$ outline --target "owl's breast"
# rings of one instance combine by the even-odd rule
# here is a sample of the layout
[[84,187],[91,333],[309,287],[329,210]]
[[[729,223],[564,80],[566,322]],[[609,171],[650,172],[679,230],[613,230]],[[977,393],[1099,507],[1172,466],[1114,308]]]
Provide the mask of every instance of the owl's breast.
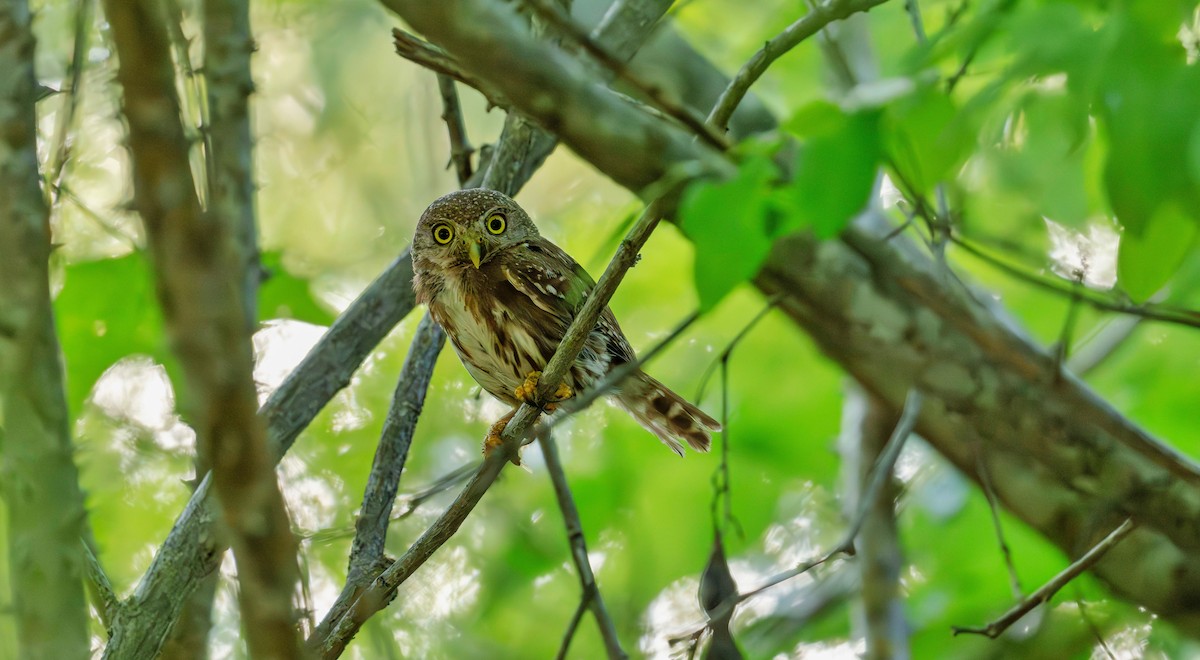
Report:
[[561,332],[553,339],[539,332],[530,311],[538,311],[530,302],[522,306],[507,281],[490,281],[486,279],[447,278],[437,295],[428,302],[433,317],[443,328],[468,372],[490,394],[512,405],[517,404],[512,392],[523,383],[528,373],[542,369],[561,337]]

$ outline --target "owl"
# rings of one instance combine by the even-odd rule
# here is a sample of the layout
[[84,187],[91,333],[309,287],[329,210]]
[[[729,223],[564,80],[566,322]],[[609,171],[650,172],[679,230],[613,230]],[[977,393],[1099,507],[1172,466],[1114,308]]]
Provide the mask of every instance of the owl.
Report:
[[[412,244],[415,289],[419,303],[426,304],[433,318],[442,326],[466,369],[485,391],[514,409],[493,425],[485,442],[485,453],[500,443],[499,435],[520,404],[531,399],[542,371],[554,353],[575,315],[596,284],[586,271],[562,249],[541,236],[529,216],[507,195],[486,189],[467,189],[448,194],[434,201],[420,217]],[[711,417],[639,369],[608,393],[640,423],[680,456],[685,442],[697,451],[707,451],[711,445],[710,432],[720,430],[720,425]],[[612,370],[635,360],[635,354],[611,310],[606,307],[585,345],[545,409],[550,410],[555,402],[598,386]]]

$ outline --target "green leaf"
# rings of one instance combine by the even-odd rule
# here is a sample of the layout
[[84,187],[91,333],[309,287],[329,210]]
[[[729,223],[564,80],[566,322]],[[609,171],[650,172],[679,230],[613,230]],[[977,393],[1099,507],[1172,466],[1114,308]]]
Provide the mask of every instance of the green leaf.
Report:
[[1126,26],[1106,72],[1105,81],[1097,101],[1109,141],[1109,153],[1104,174],[1107,195],[1113,212],[1128,231],[1139,235],[1151,219],[1157,218],[1159,206],[1174,202],[1184,209],[1194,209],[1200,201],[1196,183],[1187,165],[1196,117],[1200,115],[1200,71],[1186,65],[1178,44],[1171,49],[1131,24]]
[[938,183],[952,177],[965,160],[975,142],[975,131],[969,127],[966,117],[944,93],[932,88],[927,88],[913,95],[899,99],[885,110],[880,130],[883,149],[902,181],[913,187],[918,193],[927,193]]
[[147,355],[163,364],[169,359],[161,318],[154,294],[154,286],[149,264],[143,253],[135,252],[122,257],[67,265],[65,270],[63,287],[54,303],[60,340],[66,360],[68,401],[71,410],[78,412],[95,383],[106,370],[120,359],[135,354]]
[[702,181],[692,185],[685,193],[680,209],[681,227],[695,245],[695,284],[702,312],[711,309],[738,284],[754,276],[769,251],[771,242],[766,226],[770,209],[770,184],[779,175],[768,157],[756,155],[748,158],[742,163],[735,178],[724,181]]
[[261,258],[262,266],[269,275],[260,288],[258,296],[258,312],[259,320],[279,318],[289,318],[319,325],[330,325],[334,319],[333,314],[322,306],[311,292],[308,280],[295,276],[283,266],[281,252],[263,252]]
[[1026,199],[1032,212],[1065,224],[1080,226],[1091,214],[1089,203],[1085,166],[1085,158],[1092,143],[1085,101],[1065,90],[1048,91],[1035,90],[1022,99],[1012,120],[1020,137],[995,149],[991,154],[999,168],[1000,185]]
[[1145,301],[1165,285],[1181,266],[1196,241],[1197,223],[1175,203],[1160,205],[1140,234],[1128,231],[1122,236],[1118,258],[1118,280],[1126,293],[1136,300]]
[[818,103],[801,110],[788,125],[799,127],[811,136],[799,149],[792,180],[779,198],[786,211],[779,233],[810,227],[819,238],[831,238],[842,230],[856,214],[866,207],[875,181],[880,153],[877,112],[846,114],[826,103]]

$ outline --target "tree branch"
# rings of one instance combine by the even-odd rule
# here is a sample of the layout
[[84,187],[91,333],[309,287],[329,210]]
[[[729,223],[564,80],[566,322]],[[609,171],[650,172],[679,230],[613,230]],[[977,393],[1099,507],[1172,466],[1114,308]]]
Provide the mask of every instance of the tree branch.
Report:
[[254,89],[249,62],[254,46],[250,25],[248,0],[206,0],[203,4],[204,70],[208,111],[208,211],[228,220],[232,226],[242,290],[243,313],[251,333],[257,324],[257,292],[261,277],[255,213],[249,98]]
[[413,439],[413,433],[422,410],[435,363],[445,343],[446,335],[427,313],[421,320],[404,363],[383,428],[365,490],[362,505],[355,524],[356,532],[351,548],[346,584],[326,616],[313,632],[311,639],[322,639],[329,631],[320,627],[340,618],[368,585],[376,578],[387,563],[384,554],[387,533],[399,483]]
[[[548,473],[551,479],[559,506],[562,513],[573,560],[581,584],[581,607],[585,604],[593,613],[609,658],[624,658],[628,657],[621,647],[614,624],[608,612],[591,567],[582,525],[553,436],[544,429],[537,434]],[[570,639],[566,636],[563,648],[564,654]]]
[[720,97],[707,119],[708,123],[720,130],[725,130],[734,112],[751,87],[776,60],[832,22],[844,19],[853,14],[868,11],[888,0],[831,0],[824,4],[816,4],[809,13],[792,24],[781,33],[766,43],[739,71]]
[[668,98],[658,89],[644,82],[631,71],[626,63],[627,58],[618,57],[596,42],[558,6],[546,0],[522,0],[524,4],[532,9],[536,14],[586,52],[610,73],[610,77],[620,80],[635,90],[658,110],[677,121],[710,143],[714,147],[724,150],[731,145],[723,133],[716,132],[690,109],[680,105]]
[[467,135],[455,82],[450,76],[443,74],[437,74],[438,87],[442,100],[443,108],[442,119],[446,123],[450,146],[449,164],[454,167],[460,186],[471,180],[472,172],[471,156],[475,150],[470,144]]
[[87,572],[89,589],[94,607],[106,631],[111,631],[114,618],[120,606],[120,602],[115,593],[107,573],[100,562],[92,545],[86,539],[81,539],[81,545]]
[[965,633],[978,634],[995,639],[1020,619],[1038,606],[1049,601],[1057,592],[1085,571],[1092,567],[1112,548],[1129,534],[1135,527],[1133,519],[1127,519],[1079,559],[1072,563],[1065,569],[1040,588],[1018,603],[999,618],[983,627],[953,627],[954,635]]
[[426,42],[417,37],[398,28],[393,28],[393,41],[397,54],[408,60],[440,75],[446,76],[473,88],[484,96],[490,105],[507,109],[510,105],[508,101],[482,81],[462,69],[455,60],[441,49]]
[[[134,202],[144,222],[157,281],[157,291],[168,333],[196,403],[191,415],[201,457],[211,460],[213,481],[238,567],[239,595],[249,648],[254,656],[293,657],[300,651],[291,598],[297,581],[296,544],[275,476],[262,420],[256,416],[257,396],[252,375],[251,323],[243,303],[244,262],[237,258],[236,236],[242,229],[237,216],[203,212],[197,199],[175,92],[175,82],[160,2],[110,0],[105,6],[120,60],[118,78],[124,90],[123,110],[128,121],[134,176]],[[248,11],[244,4],[223,6],[229,12]],[[234,151],[248,147],[232,143],[221,146]]]
[[48,211],[39,185],[35,104],[34,43],[29,9],[24,0],[0,0],[0,145],[0,412],[3,441],[0,445],[0,485],[8,511],[7,539],[18,656],[32,658],[84,658],[89,648],[82,554],[78,545],[83,534],[84,506],[73,456],[61,358],[52,309],[48,262],[52,249]]

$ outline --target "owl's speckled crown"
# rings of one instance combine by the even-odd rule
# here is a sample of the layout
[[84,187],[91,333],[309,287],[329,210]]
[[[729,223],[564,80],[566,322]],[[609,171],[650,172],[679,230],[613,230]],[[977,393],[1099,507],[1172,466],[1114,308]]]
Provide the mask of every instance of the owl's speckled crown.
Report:
[[514,208],[520,210],[519,204],[506,195],[497,191],[481,188],[459,190],[446,194],[432,202],[422,215],[422,219],[434,217],[445,219],[451,219],[463,221],[472,220],[497,207]]

